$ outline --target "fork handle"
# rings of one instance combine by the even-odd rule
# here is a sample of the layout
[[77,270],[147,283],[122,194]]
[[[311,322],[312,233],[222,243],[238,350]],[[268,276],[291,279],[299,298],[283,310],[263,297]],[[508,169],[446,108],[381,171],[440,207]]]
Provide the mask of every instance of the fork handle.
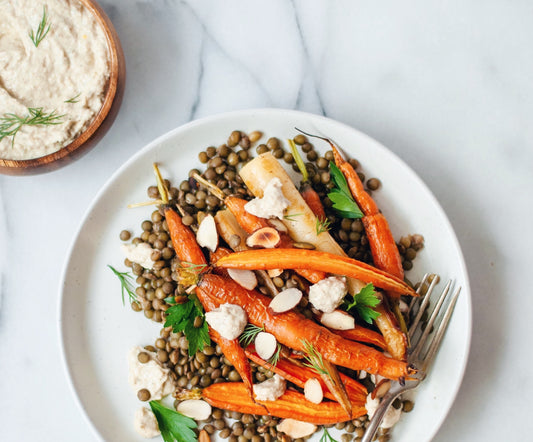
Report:
[[394,383],[390,389],[383,397],[380,403],[373,416],[370,420],[362,439],[361,438],[361,442],[371,442],[374,438],[377,432],[379,427],[382,422],[387,411],[394,401],[404,390],[402,389],[396,389]]

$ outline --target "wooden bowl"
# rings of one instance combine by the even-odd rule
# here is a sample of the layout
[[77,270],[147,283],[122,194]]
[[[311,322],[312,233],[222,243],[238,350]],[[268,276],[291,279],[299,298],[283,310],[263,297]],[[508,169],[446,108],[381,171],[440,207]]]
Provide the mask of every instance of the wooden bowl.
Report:
[[10,175],[28,175],[53,171],[75,160],[94,147],[110,128],[117,114],[121,104],[124,90],[126,71],[124,55],[118,36],[110,20],[101,7],[93,0],[79,0],[83,5],[94,15],[104,30],[110,54],[110,75],[102,107],[90,124],[76,139],[56,152],[35,159],[21,160],[0,159],[0,173]]

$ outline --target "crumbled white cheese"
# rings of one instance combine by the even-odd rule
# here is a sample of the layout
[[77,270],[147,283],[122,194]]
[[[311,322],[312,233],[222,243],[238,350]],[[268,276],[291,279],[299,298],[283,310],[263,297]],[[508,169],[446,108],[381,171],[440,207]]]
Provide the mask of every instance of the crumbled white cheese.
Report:
[[[158,400],[174,392],[176,386],[170,374],[170,370],[162,365],[156,358],[156,353],[148,351],[142,347],[136,346],[130,350],[129,357],[129,376],[128,380],[131,387],[136,392],[142,389],[147,389],[150,393],[150,400]],[[138,359],[138,355],[142,352],[146,353],[151,357],[147,363],[141,363]]]
[[134,423],[134,428],[137,433],[142,437],[147,438],[154,438],[160,434],[156,418],[152,411],[145,407],[141,407],[135,412]]
[[286,383],[284,379],[276,373],[273,377],[263,382],[258,384],[254,384],[253,389],[255,395],[255,399],[261,401],[275,401],[285,393],[286,387]]
[[220,307],[206,313],[205,318],[208,324],[223,337],[230,340],[238,338],[242,333],[247,324],[247,316],[245,311],[240,306],[232,304],[227,303],[219,305]]
[[[402,412],[400,408],[397,409],[392,406],[390,406],[385,414],[384,418],[380,426],[383,428],[390,428],[394,426],[399,420]],[[371,419],[375,413],[380,403],[380,399],[378,398],[372,399],[371,394],[368,394],[365,406],[366,407],[369,419]]]
[[264,189],[262,198],[255,198],[247,203],[244,207],[247,212],[256,216],[263,218],[267,218],[276,217],[280,219],[283,219],[285,209],[289,206],[289,202],[285,197],[282,191],[282,184],[279,178],[275,177],[270,180]]
[[136,245],[134,244],[122,244],[121,247],[128,260],[132,262],[140,265],[146,269],[152,269],[154,262],[151,258],[152,252],[155,250],[147,243],[142,242]]
[[346,279],[343,277],[333,277],[335,276],[326,278],[311,286],[309,290],[309,300],[316,309],[326,313],[331,313],[341,304],[343,299],[347,292],[347,288]]

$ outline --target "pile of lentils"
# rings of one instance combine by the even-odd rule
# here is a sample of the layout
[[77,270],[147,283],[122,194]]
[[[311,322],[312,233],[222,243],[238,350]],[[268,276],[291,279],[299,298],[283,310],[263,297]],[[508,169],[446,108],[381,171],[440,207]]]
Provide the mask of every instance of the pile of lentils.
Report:
[[[299,173],[293,154],[286,150],[278,138],[272,137],[264,143],[257,144],[264,135],[256,130],[248,134],[235,130],[230,135],[226,143],[217,147],[211,146],[200,152],[198,156],[205,169],[191,169],[188,179],[181,181],[177,187],[165,179],[170,201],[181,209],[183,223],[195,231],[206,214],[213,215],[225,205],[194,179],[192,174],[197,173],[228,195],[235,195],[248,200],[254,198],[238,174],[239,169],[256,155],[269,152]],[[163,211],[158,209],[153,211],[150,218],[141,222],[142,234],[133,238],[128,230],[120,231],[120,239],[134,244],[147,243],[154,249],[151,258],[155,262],[151,271],[126,259],[125,263],[136,277],[136,300],[131,301],[131,308],[156,322],[164,323],[167,309],[171,306],[164,299],[186,296],[185,287],[178,283],[180,264],[173,249]],[[233,381],[241,381],[241,377],[216,344],[207,346],[193,356],[188,356],[188,340],[182,333],[174,333],[171,327],[163,327],[154,345],[146,345],[146,350],[155,352],[159,362],[168,367],[179,389],[206,387],[213,383]],[[329,163],[334,159],[331,149],[320,155],[305,135],[299,134],[293,138],[302,152],[310,181],[323,202],[329,224],[329,231],[350,257],[372,264],[371,253],[361,220],[342,219],[337,215],[327,194],[334,186],[329,171]],[[211,417],[200,426],[210,435],[216,434],[230,442],[291,440],[288,436],[277,432],[278,417],[258,416],[214,408]],[[401,238],[398,244],[404,269],[409,270],[417,253],[423,246],[423,238],[419,235],[408,235]],[[367,415],[331,426],[344,431],[340,442],[358,441],[362,438],[367,421]],[[280,290],[293,287],[303,287],[304,284],[294,272],[285,271],[271,281]],[[273,373],[251,362],[254,384],[272,377]],[[362,171],[357,172],[369,194],[382,186],[378,178],[366,178]],[[312,312],[305,297],[297,308],[307,317],[312,317]],[[407,413],[413,406],[412,401],[398,401],[393,405]],[[147,189],[148,196],[155,200],[160,198],[157,186],[153,185]],[[378,442],[384,442],[390,439],[388,429],[379,429]],[[139,400],[150,401],[149,391],[145,390],[138,393]],[[367,376],[362,382],[371,392],[374,386]],[[356,159],[348,160],[357,171],[360,167]],[[269,293],[268,287],[259,284],[258,289],[263,293]],[[202,326],[202,318],[196,318],[195,326]],[[357,373],[341,369],[353,377],[357,377]]]

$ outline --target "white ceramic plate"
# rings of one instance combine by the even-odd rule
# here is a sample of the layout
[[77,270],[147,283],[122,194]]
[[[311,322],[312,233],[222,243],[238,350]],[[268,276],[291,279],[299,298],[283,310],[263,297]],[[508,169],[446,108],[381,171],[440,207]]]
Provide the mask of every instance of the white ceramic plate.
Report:
[[331,138],[347,152],[358,159],[367,175],[379,177],[384,186],[375,196],[378,204],[388,218],[395,237],[410,233],[422,233],[425,238],[425,248],[418,254],[414,269],[406,275],[412,280],[417,280],[426,272],[439,272],[443,279],[455,278],[463,289],[433,372],[419,389],[414,410],[403,416],[401,422],[393,429],[394,441],[429,441],[436,433],[451,407],[461,382],[468,355],[471,331],[471,303],[468,279],[463,257],[453,229],[435,198],[414,172],[394,154],[369,137],[347,126],[326,118],[295,111],[267,109],[244,111],[219,115],[189,123],[157,139],[125,163],[111,178],[101,190],[90,207],[73,242],[64,270],[60,309],[62,349],[69,379],[80,406],[98,437],[107,441],[143,440],[134,433],[132,425],[134,412],[141,404],[127,382],[127,353],[131,346],[153,344],[161,327],[122,305],[118,281],[108,268],[108,264],[124,270],[119,233],[124,228],[139,234],[141,221],[148,218],[153,208],[126,209],[127,204],[146,200],[146,188],[154,183],[151,164],[158,161],[164,176],[177,184],[191,168],[199,166],[197,153],[208,146],[221,144],[234,128],[244,131],[261,130],[267,137],[274,136],[284,139],[295,135],[295,126],[312,133],[324,134]]

